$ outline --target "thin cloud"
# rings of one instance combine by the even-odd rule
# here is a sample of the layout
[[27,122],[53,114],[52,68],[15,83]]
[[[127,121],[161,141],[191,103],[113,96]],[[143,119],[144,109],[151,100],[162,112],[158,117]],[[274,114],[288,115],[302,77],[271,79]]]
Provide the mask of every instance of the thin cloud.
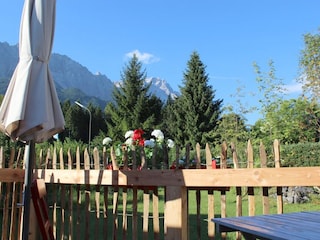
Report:
[[287,94],[302,93],[302,88],[303,84],[301,83],[291,83],[293,84],[283,85],[284,92]]
[[140,61],[145,64],[149,64],[160,61],[160,59],[149,53],[143,53],[138,50],[134,50],[130,52],[125,55],[127,59],[128,58],[132,58],[135,54],[139,61]]

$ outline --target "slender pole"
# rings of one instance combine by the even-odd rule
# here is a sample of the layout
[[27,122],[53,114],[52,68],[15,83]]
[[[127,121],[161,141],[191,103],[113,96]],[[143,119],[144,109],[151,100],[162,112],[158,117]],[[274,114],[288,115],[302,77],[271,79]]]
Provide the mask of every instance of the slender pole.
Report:
[[92,118],[91,111],[88,109],[90,108],[88,108],[77,101],[75,101],[75,105],[76,104],[80,107],[88,111],[89,115],[89,120],[88,135],[88,144],[89,152],[90,154],[90,150],[91,134],[92,122]]
[[35,158],[35,143],[32,139],[26,146],[25,165],[25,178],[24,183],[23,204],[23,218],[22,239],[24,240],[28,240],[29,238],[29,233],[30,213],[31,192],[32,176],[33,169]]

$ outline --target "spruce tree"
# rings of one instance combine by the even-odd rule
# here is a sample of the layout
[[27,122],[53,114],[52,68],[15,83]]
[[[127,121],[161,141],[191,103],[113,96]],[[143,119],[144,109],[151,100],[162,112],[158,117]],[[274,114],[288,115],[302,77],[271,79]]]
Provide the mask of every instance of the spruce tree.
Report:
[[180,142],[178,138],[177,137],[177,130],[179,127],[176,120],[175,113],[175,101],[177,101],[173,99],[169,96],[163,108],[162,114],[163,118],[160,129],[163,129],[163,132],[165,136],[171,139],[175,139],[174,140],[176,144],[180,144]]
[[208,142],[213,142],[212,136],[217,126],[217,122],[220,117],[222,100],[214,100],[215,96],[215,91],[208,85],[209,77],[205,70],[206,66],[202,62],[198,53],[197,52],[193,52],[187,64],[187,68],[184,73],[183,86],[180,87],[181,95],[176,101],[175,114],[179,127],[177,131],[177,137],[182,140],[182,144],[191,143],[193,147],[197,143],[199,143],[203,146]]
[[114,102],[108,104],[106,108],[108,131],[109,136],[115,139],[124,140],[124,135],[126,131],[140,128],[146,131],[152,130],[158,118],[155,113],[161,113],[161,105],[157,112],[154,108],[155,99],[148,94],[148,91],[151,85],[145,85],[146,72],[141,70],[142,64],[138,60],[135,54],[133,57],[125,67],[121,75],[121,81],[120,87],[113,89],[113,98]]

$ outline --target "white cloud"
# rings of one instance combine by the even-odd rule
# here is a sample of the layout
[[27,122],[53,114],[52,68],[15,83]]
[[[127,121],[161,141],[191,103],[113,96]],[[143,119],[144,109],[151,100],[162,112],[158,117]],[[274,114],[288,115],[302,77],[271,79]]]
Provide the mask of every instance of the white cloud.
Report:
[[297,93],[301,93],[302,91],[302,85],[303,87],[302,83],[298,83],[294,82],[295,83],[284,85],[283,88],[285,93],[290,94]]
[[160,61],[160,59],[149,53],[143,53],[138,50],[134,50],[130,52],[125,55],[127,59],[128,58],[132,58],[135,54],[139,61],[140,61],[145,64],[149,64]]

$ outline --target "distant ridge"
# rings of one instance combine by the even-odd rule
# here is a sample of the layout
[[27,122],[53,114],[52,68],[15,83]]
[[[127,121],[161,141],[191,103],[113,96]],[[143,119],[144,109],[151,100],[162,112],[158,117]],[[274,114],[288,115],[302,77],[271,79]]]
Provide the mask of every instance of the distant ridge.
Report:
[[[114,88],[119,83],[111,81],[107,76],[100,73],[94,74],[85,67],[67,56],[56,53],[53,53],[51,57],[49,65],[53,78],[55,82],[58,95],[61,102],[68,100],[72,101],[80,100],[83,104],[87,104],[90,102],[105,108],[106,103],[112,101],[112,92]],[[5,92],[14,70],[18,62],[18,45],[10,45],[5,42],[0,42],[0,94],[5,94]],[[151,77],[146,79],[146,83],[151,83],[150,92],[158,97],[163,101],[167,100],[169,96],[173,99],[177,97],[179,93],[174,91],[171,87],[165,80],[158,78]]]

